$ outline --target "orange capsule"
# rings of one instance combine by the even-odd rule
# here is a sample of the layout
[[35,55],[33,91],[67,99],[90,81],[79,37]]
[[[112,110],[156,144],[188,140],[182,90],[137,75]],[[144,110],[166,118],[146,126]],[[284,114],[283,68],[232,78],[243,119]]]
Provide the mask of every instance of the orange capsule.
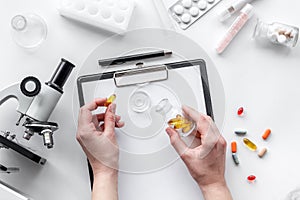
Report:
[[269,129],[267,129],[262,136],[262,137],[265,141],[269,136],[271,134],[271,130]]
[[234,142],[231,142],[231,149],[232,153],[236,153],[237,151],[237,145],[236,141],[232,141]]

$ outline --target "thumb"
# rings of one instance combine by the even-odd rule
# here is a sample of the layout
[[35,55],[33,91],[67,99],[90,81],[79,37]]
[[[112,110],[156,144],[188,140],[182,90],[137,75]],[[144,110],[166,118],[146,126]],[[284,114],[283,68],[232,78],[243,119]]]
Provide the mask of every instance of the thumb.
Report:
[[166,130],[167,134],[169,135],[170,141],[171,144],[180,156],[188,149],[188,147],[184,142],[179,135],[179,133],[173,129],[169,127]]
[[104,129],[105,133],[110,134],[114,132],[115,124],[116,119],[115,118],[116,104],[110,104],[107,109],[105,114],[104,123]]

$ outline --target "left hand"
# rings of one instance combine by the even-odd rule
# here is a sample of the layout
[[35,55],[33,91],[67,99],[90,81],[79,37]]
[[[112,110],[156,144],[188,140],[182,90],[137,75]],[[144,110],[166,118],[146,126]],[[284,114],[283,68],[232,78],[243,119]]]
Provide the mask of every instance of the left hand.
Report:
[[115,135],[115,127],[119,128],[124,126],[124,122],[120,122],[120,116],[115,115],[116,108],[116,104],[112,104],[107,107],[106,112],[94,115],[93,116],[92,111],[96,110],[98,107],[103,106],[107,99],[105,98],[99,98],[101,99],[96,99],[92,102],[81,107],[78,120],[78,126],[77,133],[76,137],[82,148],[87,156],[90,163],[93,169],[94,175],[115,172],[118,170],[119,154],[119,150]]

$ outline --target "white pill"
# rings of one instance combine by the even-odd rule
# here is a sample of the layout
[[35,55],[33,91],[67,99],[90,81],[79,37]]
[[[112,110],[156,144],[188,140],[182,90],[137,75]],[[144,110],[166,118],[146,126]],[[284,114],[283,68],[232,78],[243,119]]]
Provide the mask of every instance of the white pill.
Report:
[[211,4],[214,3],[214,0],[206,0],[209,1],[207,2]]
[[98,6],[92,5],[91,4],[88,8],[88,10],[89,14],[93,15],[97,15],[99,11],[97,7]]
[[278,36],[277,37],[277,41],[281,44],[285,43],[287,39],[285,35],[280,35]]
[[115,13],[114,18],[117,23],[121,23],[125,20],[124,16],[120,13]]
[[196,7],[192,7],[190,10],[190,14],[194,17],[196,17],[199,13],[199,9]]
[[186,8],[190,8],[192,5],[192,1],[190,0],[182,0],[182,5]]
[[204,10],[207,8],[207,2],[204,0],[200,0],[198,3],[198,5],[199,9]]
[[81,11],[85,9],[85,3],[83,1],[79,1],[75,4],[75,8],[79,11]]
[[186,24],[190,22],[191,20],[191,15],[187,13],[183,14],[181,18],[182,22],[184,22]]
[[174,12],[178,15],[179,15],[183,14],[184,10],[184,7],[180,5],[176,5],[174,8]]
[[120,9],[123,10],[127,10],[129,7],[129,2],[126,0],[120,0],[118,4]]
[[273,32],[273,33],[267,35],[267,36],[272,42],[276,42],[279,35],[277,32]]
[[198,2],[200,0],[193,0],[194,2]]
[[104,19],[107,19],[111,17],[112,13],[109,9],[105,9],[107,10],[103,10],[102,9],[101,14]]

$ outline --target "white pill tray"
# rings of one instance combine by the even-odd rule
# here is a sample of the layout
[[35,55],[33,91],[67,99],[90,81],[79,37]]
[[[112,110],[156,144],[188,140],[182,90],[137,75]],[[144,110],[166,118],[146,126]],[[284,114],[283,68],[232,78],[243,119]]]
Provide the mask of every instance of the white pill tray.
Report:
[[135,6],[134,0],[62,0],[59,8],[58,9],[61,15],[96,27],[115,33],[122,34],[127,31],[128,26]]

